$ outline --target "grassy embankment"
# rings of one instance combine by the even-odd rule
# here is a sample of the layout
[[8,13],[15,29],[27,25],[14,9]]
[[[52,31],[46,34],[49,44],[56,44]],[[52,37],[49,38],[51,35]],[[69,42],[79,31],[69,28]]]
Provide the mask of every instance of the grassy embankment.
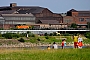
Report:
[[31,49],[30,50],[26,49],[17,50],[17,49],[12,50],[8,49],[9,50],[1,49],[0,50],[0,60],[90,60],[90,56],[89,58],[90,54],[90,48],[86,48],[82,49],[62,49],[52,50],[54,49],[49,50],[45,50]]
[[[67,45],[68,43],[72,44],[73,42],[72,36],[48,36],[48,39],[46,39],[46,36],[38,36],[34,37],[29,37],[29,40],[26,40],[26,42],[38,43],[37,38],[41,39],[40,40],[39,42],[44,43],[51,43],[55,42],[60,43],[62,42],[62,39],[66,39]],[[86,42],[86,44],[90,44],[90,39],[84,37],[84,36],[83,37],[82,36],[83,40],[84,45]]]
[[38,36],[34,37],[31,37],[27,38],[30,39],[25,42],[34,42],[32,43],[39,41],[37,40],[39,37],[41,43],[42,42],[49,43],[56,42],[61,42],[63,40],[61,39],[66,39],[67,42],[73,42],[72,38],[70,37],[72,36],[48,36],[48,39],[47,36]]
[[[0,34],[0,40],[2,40],[0,41],[0,45],[3,45],[4,42],[6,44],[7,43],[7,46],[8,44],[15,44],[15,43],[18,43],[21,42],[22,40],[24,40],[25,42],[36,43],[38,44],[38,43],[47,44],[49,43],[49,44],[52,44],[53,42],[56,42],[60,44],[63,38],[64,39],[65,37],[67,44],[69,43],[69,44],[73,44],[73,39],[72,39],[73,34],[66,33],[66,34],[61,34],[60,36],[54,33],[53,34],[44,34],[45,36],[39,36],[39,35],[33,34],[31,32],[28,32],[28,35],[29,37],[28,38],[26,37],[27,34],[26,33],[19,34],[17,33],[18,34],[6,33],[6,34]],[[88,33],[87,34],[82,34],[81,36],[83,37],[83,43],[85,43],[85,44],[90,44],[90,39],[85,38],[85,36],[88,36],[89,37],[89,34]],[[12,41],[12,40],[16,40],[16,41]],[[23,39],[21,39],[22,37]],[[18,42],[17,40],[19,40]],[[15,43],[12,43],[15,42]],[[84,35],[86,35],[84,36]],[[1,41],[3,41],[1,42]],[[5,42],[6,42],[6,43]]]
[[[67,44],[71,43],[69,44],[73,44],[73,41],[72,36],[47,36],[49,37],[45,36],[40,36],[36,35],[35,37],[27,37],[29,38],[24,37],[16,38],[17,39],[13,38],[13,39],[9,41],[9,39],[7,40],[4,38],[0,37],[0,40],[4,42],[0,42],[0,46],[2,43],[9,44],[11,44],[20,43],[16,41],[17,40],[21,38],[24,38],[25,42],[35,43],[39,44],[37,43],[46,44],[53,44],[51,43],[55,42],[59,44],[61,44],[63,38],[64,39],[65,37]],[[86,44],[90,44],[90,39],[84,37],[84,36],[82,37],[83,39],[83,43]],[[4,41],[4,39],[5,39],[5,40]],[[38,40],[39,39],[41,40]],[[14,41],[14,40],[15,40],[15,41]]]

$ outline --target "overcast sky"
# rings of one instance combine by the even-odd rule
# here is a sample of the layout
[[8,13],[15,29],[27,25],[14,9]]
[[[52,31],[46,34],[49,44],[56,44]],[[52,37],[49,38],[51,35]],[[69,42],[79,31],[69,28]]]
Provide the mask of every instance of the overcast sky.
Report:
[[51,10],[52,12],[57,13],[64,13],[71,9],[82,10],[90,10],[90,0],[0,0],[0,6],[9,6],[10,3],[17,3],[18,6],[38,6],[47,8]]

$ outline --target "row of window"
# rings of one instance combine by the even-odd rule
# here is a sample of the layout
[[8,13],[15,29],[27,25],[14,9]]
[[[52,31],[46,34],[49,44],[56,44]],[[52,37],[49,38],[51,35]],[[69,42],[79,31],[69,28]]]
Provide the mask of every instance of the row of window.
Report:
[[[90,22],[90,18],[79,18],[79,21],[82,22],[87,21],[85,22]],[[73,20],[67,19],[69,20],[63,20],[64,23],[69,23]]]
[[6,21],[7,20],[35,20],[35,17],[4,17]]
[[10,22],[5,22],[5,24],[35,24],[35,22],[20,22],[8,21]]
[[86,20],[88,22],[90,22],[90,18],[79,18],[79,21],[82,22]]
[[4,24],[4,20],[0,20],[0,24]]
[[59,17],[40,17],[42,18],[38,17],[38,19],[43,20],[61,20],[61,18]]
[[69,23],[73,20],[66,20],[62,21],[65,23]]
[[90,13],[79,13],[79,16],[90,16]]

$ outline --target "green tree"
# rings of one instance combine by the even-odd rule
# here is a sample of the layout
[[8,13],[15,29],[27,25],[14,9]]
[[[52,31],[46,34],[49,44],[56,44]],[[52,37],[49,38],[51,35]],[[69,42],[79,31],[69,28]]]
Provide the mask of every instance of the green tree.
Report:
[[12,36],[16,38],[19,38],[20,36],[20,34],[13,33]]
[[44,36],[48,36],[47,32],[46,34],[45,32]]
[[90,29],[90,22],[87,22],[87,28]]
[[53,36],[53,33],[50,33],[49,36]]
[[86,32],[84,35],[85,37],[90,39],[90,32]]
[[5,33],[7,34],[2,34],[2,37],[5,37],[7,39],[12,39],[13,35],[12,37],[12,33]]
[[55,32],[54,31],[53,36],[57,36],[57,33]]
[[71,24],[71,28],[77,28],[77,24],[73,23]]

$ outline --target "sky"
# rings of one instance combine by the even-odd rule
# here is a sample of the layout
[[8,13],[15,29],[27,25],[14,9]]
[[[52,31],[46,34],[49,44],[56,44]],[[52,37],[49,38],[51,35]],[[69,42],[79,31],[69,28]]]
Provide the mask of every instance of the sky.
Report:
[[85,11],[89,10],[90,12],[90,0],[1,0],[0,2],[0,6],[9,6],[11,2],[12,3],[17,3],[18,6],[38,6],[42,7],[47,8],[53,12],[56,13],[65,13],[71,9],[80,10],[78,11],[83,10],[87,10]]

